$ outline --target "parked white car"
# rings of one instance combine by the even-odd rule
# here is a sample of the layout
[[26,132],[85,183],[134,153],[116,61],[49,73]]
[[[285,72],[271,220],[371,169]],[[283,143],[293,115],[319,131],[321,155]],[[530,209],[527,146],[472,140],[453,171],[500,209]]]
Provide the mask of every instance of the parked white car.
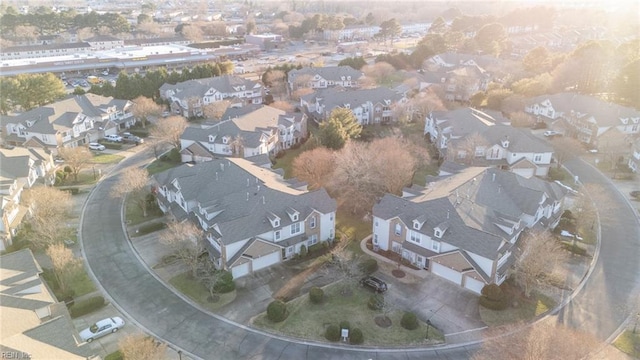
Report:
[[88,148],[91,150],[101,151],[105,150],[105,146],[101,144],[97,143],[89,143]]
[[123,319],[119,317],[113,317],[105,319],[99,321],[87,328],[81,331],[80,334],[81,339],[87,342],[91,342],[94,340],[104,336],[108,334],[117,332],[121,328],[123,327],[125,323]]
[[573,234],[565,230],[562,230],[560,234],[562,237],[573,238],[574,238],[580,241],[583,241],[583,238],[580,236],[576,234]]
[[109,135],[105,135],[104,138],[106,140],[114,142],[122,142],[123,140],[124,139],[120,136],[115,134],[111,134]]
[[549,137],[561,135],[561,133],[557,131],[550,130],[546,130],[543,135],[546,137]]

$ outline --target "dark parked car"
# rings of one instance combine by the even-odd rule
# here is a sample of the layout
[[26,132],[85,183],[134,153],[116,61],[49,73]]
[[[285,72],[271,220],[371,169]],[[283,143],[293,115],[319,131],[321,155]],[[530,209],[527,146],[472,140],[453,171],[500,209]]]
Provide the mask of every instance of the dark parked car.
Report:
[[361,284],[370,288],[379,293],[387,291],[388,288],[386,283],[382,280],[378,278],[371,276],[369,276],[361,280]]
[[141,138],[137,136],[131,134],[131,133],[126,132],[122,134],[123,141],[126,143],[140,144],[144,143],[144,140]]
[[640,200],[640,190],[635,190],[630,192],[630,196],[636,199],[636,200]]

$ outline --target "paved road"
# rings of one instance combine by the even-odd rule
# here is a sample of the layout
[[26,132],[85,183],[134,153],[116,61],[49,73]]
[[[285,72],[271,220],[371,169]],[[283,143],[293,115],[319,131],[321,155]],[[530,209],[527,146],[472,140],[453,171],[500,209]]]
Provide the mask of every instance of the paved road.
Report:
[[[105,292],[119,308],[142,327],[147,329],[156,336],[176,346],[192,356],[207,359],[463,359],[471,357],[475,345],[433,349],[357,349],[304,342],[293,342],[253,330],[199,310],[164,286],[141,263],[127,241],[122,228],[120,202],[108,196],[117,179],[117,172],[101,182],[87,200],[81,223],[81,238],[87,263],[91,271]],[[602,329],[602,334],[611,333],[622,320],[622,314],[611,317],[611,306],[629,297],[630,286],[638,277],[638,264],[627,264],[626,260],[635,257],[634,263],[638,260],[638,246],[627,246],[628,237],[621,230],[610,229],[607,224],[607,236],[595,275],[580,295],[564,317],[581,326]],[[140,164],[151,157],[150,150],[145,150],[123,161],[118,168]],[[637,227],[621,207],[619,224],[630,228],[635,226],[636,240],[638,232]],[[578,166],[576,170],[585,181],[588,174],[582,175]],[[624,256],[625,262],[616,260],[616,256]],[[611,196],[619,202],[619,196]],[[616,236],[616,241],[607,240]],[[623,271],[618,270],[620,266],[624,267]]]
[[592,195],[599,210],[602,237],[599,255],[591,277],[587,280],[584,287],[567,306],[558,313],[560,321],[574,327],[588,330],[604,341],[624,322],[629,313],[640,312],[640,223],[625,198],[615,187],[609,179],[583,160],[577,159],[566,163],[565,166],[575,175],[579,177],[580,182],[594,186],[596,190]]

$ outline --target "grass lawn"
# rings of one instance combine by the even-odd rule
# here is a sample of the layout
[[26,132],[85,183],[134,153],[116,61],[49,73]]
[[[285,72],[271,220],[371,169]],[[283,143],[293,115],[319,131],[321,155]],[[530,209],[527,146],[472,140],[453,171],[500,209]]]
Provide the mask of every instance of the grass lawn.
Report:
[[[325,295],[325,301],[321,304],[314,304],[310,302],[308,296],[304,295],[287,303],[288,318],[279,323],[273,323],[266,317],[266,313],[261,314],[253,319],[253,325],[266,330],[296,337],[319,341],[326,341],[324,333],[327,326],[346,320],[350,322],[351,328],[359,328],[364,334],[364,345],[393,345],[426,344],[426,324],[421,322],[419,328],[414,330],[407,330],[399,326],[403,311],[394,311],[388,315],[393,324],[387,328],[382,328],[375,323],[375,317],[383,314],[379,311],[370,310],[367,306],[368,300],[373,293],[361,287],[352,288],[352,294],[348,296],[340,295],[340,284],[324,287]],[[442,333],[434,328],[429,328],[430,343],[440,342],[444,340]]]
[[635,358],[640,358],[640,330],[635,333],[633,331],[627,330],[618,337],[613,344],[614,346],[623,352]]
[[217,294],[221,298],[216,302],[211,302],[207,300],[210,295],[209,291],[199,282],[189,277],[190,273],[186,272],[175,276],[169,280],[169,283],[182,293],[200,305],[208,310],[213,311],[229,303],[235,299],[236,295],[236,290],[225,294]]
[[530,320],[552,309],[556,304],[554,300],[542,294],[536,292],[532,292],[531,299],[520,298],[516,301],[520,304],[516,307],[512,306],[504,310],[499,311],[487,309],[482,306],[479,307],[481,319],[487,326],[497,326],[509,324]]
[[111,154],[103,153],[96,153],[90,163],[95,164],[114,164],[118,163],[125,158],[123,157],[125,156]]
[[336,230],[347,235],[349,238],[358,242],[372,233],[372,225],[371,221],[364,221],[362,216],[354,215],[349,211],[338,209],[336,216]]
[[[78,181],[74,181],[73,175],[69,175],[67,179],[63,183],[55,186],[66,186],[89,185],[96,184],[97,178],[94,178],[94,174],[92,169],[91,169],[81,171],[78,175]],[[98,170],[95,171],[96,177],[98,176]]]
[[438,167],[436,163],[432,163],[424,166],[419,167],[416,171],[413,178],[412,182],[417,185],[424,186],[426,185],[426,176],[429,175],[438,176]]
[[292,165],[293,161],[298,155],[306,150],[306,149],[303,145],[297,149],[290,149],[285,151],[283,156],[276,159],[276,164],[271,168],[276,169],[280,168],[284,169],[284,178],[288,179],[293,177],[293,170]]
[[144,217],[142,211],[138,205],[129,197],[127,196],[125,206],[125,220],[129,226],[133,225],[137,225],[147,221],[162,217],[163,216],[162,212],[158,209],[156,210],[152,209],[148,209],[146,218]]
[[149,174],[149,175],[153,175],[177,166],[181,165],[183,164],[179,162],[165,161],[157,159],[150,164],[146,168]]
[[70,286],[73,290],[76,297],[90,293],[96,290],[96,288],[94,284],[89,277],[87,273],[84,269],[78,272],[71,282]]

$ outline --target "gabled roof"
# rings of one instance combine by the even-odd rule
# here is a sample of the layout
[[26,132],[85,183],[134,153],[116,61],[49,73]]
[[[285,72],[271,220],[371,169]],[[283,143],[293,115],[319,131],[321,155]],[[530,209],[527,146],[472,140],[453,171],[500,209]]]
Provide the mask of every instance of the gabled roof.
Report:
[[334,212],[337,204],[324,189],[307,192],[290,187],[281,177],[268,169],[254,165],[252,161],[238,158],[218,159],[190,166],[185,165],[157,174],[154,179],[162,186],[177,180],[182,195],[187,202],[194,202],[204,207],[214,203],[219,211],[212,219],[205,220],[211,228],[214,224],[218,227],[224,243],[228,245],[273,230],[268,218],[274,214],[282,219],[280,226],[284,227],[292,223],[286,211],[290,206],[300,212],[299,221],[305,219],[314,211],[325,213]]
[[298,76],[306,75],[315,76],[316,74],[329,81],[343,81],[342,77],[349,77],[354,82],[364,75],[361,71],[356,70],[349,66],[328,66],[326,67],[307,67],[300,69],[291,70],[288,74],[289,80],[290,82]]
[[181,99],[187,99],[191,97],[197,97],[202,98],[209,89],[214,89],[221,93],[234,93],[244,91],[248,91],[253,89],[260,83],[232,75],[225,75],[221,76],[202,79],[196,79],[178,83],[174,85],[166,83],[162,85],[160,89],[161,93],[164,93],[169,90],[174,91],[174,97]]
[[640,118],[640,111],[627,107],[601,100],[595,97],[574,93],[558,93],[551,95],[544,95],[529,99],[528,103],[532,105],[541,103],[546,100],[550,101],[555,111],[562,113],[562,115],[567,117],[572,116],[581,117],[586,116],[593,117],[599,127],[614,126],[622,125],[620,119],[631,118]]
[[450,137],[463,137],[475,133],[483,133],[488,127],[500,124],[507,124],[511,122],[500,113],[495,111],[482,111],[471,108],[461,108],[453,111],[433,111],[430,115],[438,124],[437,126]]
[[340,107],[345,107],[347,103],[352,109],[367,103],[380,104],[392,103],[401,100],[403,96],[388,88],[384,87],[377,87],[379,88],[367,89],[344,90],[333,88],[323,90],[319,90],[309,95],[303,96],[303,99],[308,102],[318,102],[325,106],[325,111],[330,111],[335,108]]
[[511,152],[517,152],[524,153],[529,152],[542,153],[553,152],[553,148],[546,142],[536,137],[528,130],[516,128],[506,125],[497,125],[488,127],[479,134],[486,139],[490,146],[497,144],[501,144],[503,140],[508,140],[509,144],[507,150]]

